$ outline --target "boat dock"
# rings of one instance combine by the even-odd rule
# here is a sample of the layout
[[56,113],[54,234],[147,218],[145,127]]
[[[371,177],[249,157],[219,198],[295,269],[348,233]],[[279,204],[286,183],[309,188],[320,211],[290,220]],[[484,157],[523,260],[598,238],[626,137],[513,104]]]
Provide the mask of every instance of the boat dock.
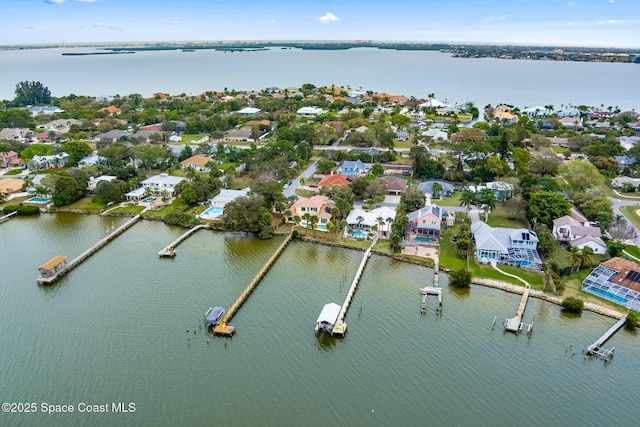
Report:
[[585,355],[597,355],[601,357],[606,360],[613,356],[615,348],[608,349],[601,349],[602,345],[612,336],[625,324],[626,320],[626,316],[624,316],[616,323],[611,327],[599,338],[593,343],[587,347],[585,351]]
[[526,326],[528,334],[532,329],[534,324],[525,325],[522,320],[528,299],[530,290],[530,285],[527,284],[524,289],[524,291],[515,317],[505,320],[504,327],[505,330],[517,333],[521,331]]
[[346,333],[347,325],[344,321],[347,312],[367,262],[371,255],[371,252],[373,247],[377,241],[377,238],[374,238],[373,242],[366,251],[356,273],[350,288],[341,307],[334,325],[331,332],[334,335],[343,335]]
[[438,305],[436,309],[436,314],[441,314],[442,310],[442,304],[443,300],[442,293],[442,288],[426,286],[420,290],[422,294],[421,313],[426,313],[427,309],[427,295],[433,295],[437,296],[438,301]]
[[0,224],[7,221],[15,215],[17,215],[17,211],[15,211],[1,217],[0,218]]
[[67,263],[65,256],[59,256],[44,264],[39,268],[41,275],[37,280],[38,284],[51,284],[81,263],[133,225],[142,217],[137,215],[100,240],[74,259]]
[[181,243],[196,232],[205,227],[204,225],[197,225],[186,232],[179,237],[158,253],[159,257],[175,257],[175,248]]
[[214,333],[219,335],[232,336],[235,331],[235,325],[229,325],[229,322],[267,272],[284,250],[291,240],[293,235],[291,231],[265,264],[251,281],[240,295],[226,312],[214,329]]

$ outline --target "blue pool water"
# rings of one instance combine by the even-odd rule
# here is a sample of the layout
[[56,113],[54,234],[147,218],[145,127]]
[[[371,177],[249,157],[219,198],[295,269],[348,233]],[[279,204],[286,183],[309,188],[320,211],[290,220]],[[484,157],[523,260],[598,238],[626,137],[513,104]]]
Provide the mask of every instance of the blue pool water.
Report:
[[629,301],[626,298],[619,296],[607,291],[593,287],[588,287],[590,288],[585,289],[586,291],[594,294],[608,299],[619,304],[625,304]]
[[27,200],[27,202],[36,203],[45,203],[49,201],[49,199],[48,198],[38,197],[34,197],[32,198]]
[[414,241],[421,242],[434,242],[438,241],[434,238],[430,237],[427,237],[417,236],[413,238]]
[[352,233],[353,237],[360,238],[366,238],[368,235],[368,233],[363,232],[359,230],[357,230]]
[[155,201],[155,198],[154,197],[150,197],[148,198],[143,200],[143,202],[148,203]]
[[204,211],[202,215],[207,215],[211,216],[214,215],[218,215],[222,213],[224,209],[220,207],[211,207]]

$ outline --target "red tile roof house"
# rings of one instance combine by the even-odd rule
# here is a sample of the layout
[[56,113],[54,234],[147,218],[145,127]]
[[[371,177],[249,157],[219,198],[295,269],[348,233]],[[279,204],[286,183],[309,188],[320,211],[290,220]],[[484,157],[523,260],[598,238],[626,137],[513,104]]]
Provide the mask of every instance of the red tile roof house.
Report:
[[286,221],[290,223],[294,222],[294,217],[298,216],[302,219],[300,225],[306,228],[307,224],[304,215],[308,213],[309,215],[318,217],[319,219],[316,229],[326,230],[326,225],[331,217],[331,209],[335,207],[335,203],[326,196],[317,195],[309,198],[300,198],[293,203],[289,208],[291,212],[291,216],[287,217]]
[[180,162],[181,169],[185,169],[189,167],[193,167],[196,171],[205,172],[210,172],[212,169],[206,166],[209,162],[215,161],[215,158],[213,156],[195,155]]
[[7,152],[0,152],[0,167],[13,167],[21,165],[23,163],[16,152],[12,151]]
[[345,175],[339,174],[333,174],[333,173],[329,175],[325,175],[323,179],[318,183],[318,188],[321,189],[321,188],[335,185],[346,186],[350,185],[352,181],[351,177]]

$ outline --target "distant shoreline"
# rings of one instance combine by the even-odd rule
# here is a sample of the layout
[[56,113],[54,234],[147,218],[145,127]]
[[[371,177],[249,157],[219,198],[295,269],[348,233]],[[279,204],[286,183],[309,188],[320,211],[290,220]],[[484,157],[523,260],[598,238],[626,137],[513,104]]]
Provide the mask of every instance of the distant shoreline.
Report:
[[454,57],[475,59],[480,58],[568,61],[583,62],[595,62],[640,63],[640,49],[628,48],[567,47],[559,46],[536,46],[516,45],[510,46],[488,45],[469,45],[442,43],[402,43],[362,41],[346,42],[316,42],[310,41],[290,42],[259,41],[255,42],[166,42],[95,44],[82,44],[20,45],[0,46],[0,50],[15,50],[65,48],[95,48],[101,51],[84,53],[64,52],[64,56],[77,56],[173,50],[181,50],[185,52],[193,52],[199,50],[210,50],[228,52],[240,52],[259,51],[271,49],[334,50],[348,50],[358,48],[369,48],[390,50],[437,51],[450,54]]

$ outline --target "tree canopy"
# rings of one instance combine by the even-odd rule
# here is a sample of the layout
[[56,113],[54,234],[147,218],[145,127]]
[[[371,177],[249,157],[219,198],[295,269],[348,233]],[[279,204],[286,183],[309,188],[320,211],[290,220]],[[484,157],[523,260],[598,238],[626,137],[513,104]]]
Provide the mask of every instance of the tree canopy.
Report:
[[16,84],[15,93],[15,97],[12,103],[16,106],[23,107],[28,105],[49,104],[51,101],[51,95],[50,90],[39,81],[22,81]]

